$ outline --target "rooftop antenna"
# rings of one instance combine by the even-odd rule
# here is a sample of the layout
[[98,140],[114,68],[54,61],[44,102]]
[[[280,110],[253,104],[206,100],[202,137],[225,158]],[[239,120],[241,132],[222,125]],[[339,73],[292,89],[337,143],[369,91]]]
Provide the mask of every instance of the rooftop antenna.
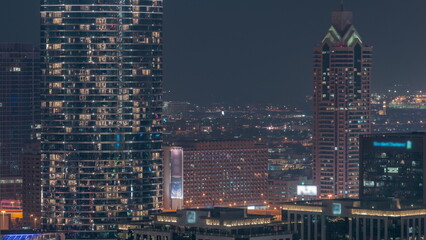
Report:
[[341,11],[344,11],[344,0],[341,0]]

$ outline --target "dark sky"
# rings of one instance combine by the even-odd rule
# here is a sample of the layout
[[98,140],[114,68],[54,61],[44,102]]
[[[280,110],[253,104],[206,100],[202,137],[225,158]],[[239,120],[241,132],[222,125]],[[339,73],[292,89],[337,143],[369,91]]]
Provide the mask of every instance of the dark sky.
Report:
[[[338,8],[340,0],[165,0],[164,34],[165,38],[165,88],[172,91],[165,98],[176,100],[185,100],[197,103],[218,102],[297,104],[303,103],[305,96],[311,93],[312,48],[319,43],[330,24],[330,12]],[[364,42],[374,46],[373,91],[381,91],[396,83],[405,84],[412,90],[426,90],[426,0],[351,0],[346,3],[354,13],[355,25],[363,38]],[[4,0],[0,12],[0,22],[2,30],[0,41],[38,42],[38,0]]]

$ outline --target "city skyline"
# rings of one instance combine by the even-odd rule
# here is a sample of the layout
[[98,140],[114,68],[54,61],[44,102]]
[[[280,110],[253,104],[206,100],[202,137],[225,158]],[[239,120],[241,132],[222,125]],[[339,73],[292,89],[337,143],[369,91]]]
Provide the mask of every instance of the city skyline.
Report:
[[277,0],[256,1],[252,0],[21,0],[20,5],[9,1],[3,5],[9,11],[0,13],[0,26],[3,19],[4,34],[0,36],[0,167],[0,239],[102,239],[106,240],[175,239],[277,239],[294,240],[392,238],[403,240],[426,238],[426,131],[426,92],[421,76],[425,75],[426,30],[420,27],[425,20],[426,3],[415,0],[403,4],[400,0],[355,1]]
[[[312,0],[302,1],[286,1],[270,0],[268,5],[258,5],[253,1],[238,1],[226,2],[225,6],[223,1],[208,1],[182,0],[182,1],[165,1],[165,27],[167,41],[165,41],[165,90],[173,89],[172,94],[166,94],[166,99],[191,101],[196,103],[215,102],[246,103],[263,102],[304,105],[305,96],[310,94],[310,85],[312,60],[308,46],[315,46],[327,25],[329,12],[338,8],[340,1],[317,2]],[[422,66],[426,63],[421,53],[426,41],[426,32],[415,24],[426,21],[426,17],[422,14],[426,8],[426,3],[419,1],[403,2],[394,0],[390,1],[363,1],[345,1],[349,9],[356,12],[355,24],[362,29],[360,34],[369,39],[370,44],[375,47],[375,62],[373,74],[375,80],[372,87],[373,92],[390,87],[397,82],[405,84],[410,88],[425,89],[426,85],[422,85],[421,79],[426,73]],[[0,41],[37,41],[38,37],[37,1],[21,0],[18,4],[8,0],[2,17],[6,34],[0,37]],[[23,1],[27,1],[26,9],[19,9]],[[26,26],[32,26],[26,31],[19,31]],[[206,83],[216,83],[206,88]],[[196,93],[190,89],[198,89]],[[194,17],[198,21],[191,21]],[[13,16],[8,13],[13,12]]]

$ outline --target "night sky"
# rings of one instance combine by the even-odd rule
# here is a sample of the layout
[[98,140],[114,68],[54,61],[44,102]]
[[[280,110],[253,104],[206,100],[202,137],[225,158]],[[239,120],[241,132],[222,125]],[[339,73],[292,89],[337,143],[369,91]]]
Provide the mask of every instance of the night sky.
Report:
[[[164,32],[165,40],[165,73],[164,81],[165,89],[172,91],[166,95],[166,99],[190,101],[196,103],[220,102],[233,103],[267,103],[301,105],[311,92],[312,70],[312,48],[319,43],[330,25],[330,12],[338,8],[340,0],[165,0]],[[426,0],[353,0],[346,3],[349,9],[353,11],[355,25],[366,43],[374,46],[373,91],[383,91],[396,83],[408,85],[410,90],[426,90]],[[0,42],[38,42],[39,22],[38,18],[39,0],[4,0],[0,9],[0,22],[2,30]]]

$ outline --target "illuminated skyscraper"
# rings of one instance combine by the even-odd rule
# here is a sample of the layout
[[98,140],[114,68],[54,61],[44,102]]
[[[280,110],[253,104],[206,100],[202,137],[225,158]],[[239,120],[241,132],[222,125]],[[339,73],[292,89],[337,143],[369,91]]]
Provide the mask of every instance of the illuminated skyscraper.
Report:
[[42,96],[42,227],[48,230],[73,231],[66,237],[71,239],[88,238],[116,239],[116,232],[119,223],[146,220],[161,207],[162,158],[161,154],[162,60],[162,0],[41,0]]
[[352,23],[352,12],[347,11],[343,9],[332,13],[332,24],[319,46],[314,49],[314,82],[313,86],[314,106],[313,147],[314,169],[314,180],[319,186],[319,195],[323,198],[353,198],[358,196],[359,192],[359,135],[370,133],[370,79],[372,56],[372,47],[366,45],[363,41]]

